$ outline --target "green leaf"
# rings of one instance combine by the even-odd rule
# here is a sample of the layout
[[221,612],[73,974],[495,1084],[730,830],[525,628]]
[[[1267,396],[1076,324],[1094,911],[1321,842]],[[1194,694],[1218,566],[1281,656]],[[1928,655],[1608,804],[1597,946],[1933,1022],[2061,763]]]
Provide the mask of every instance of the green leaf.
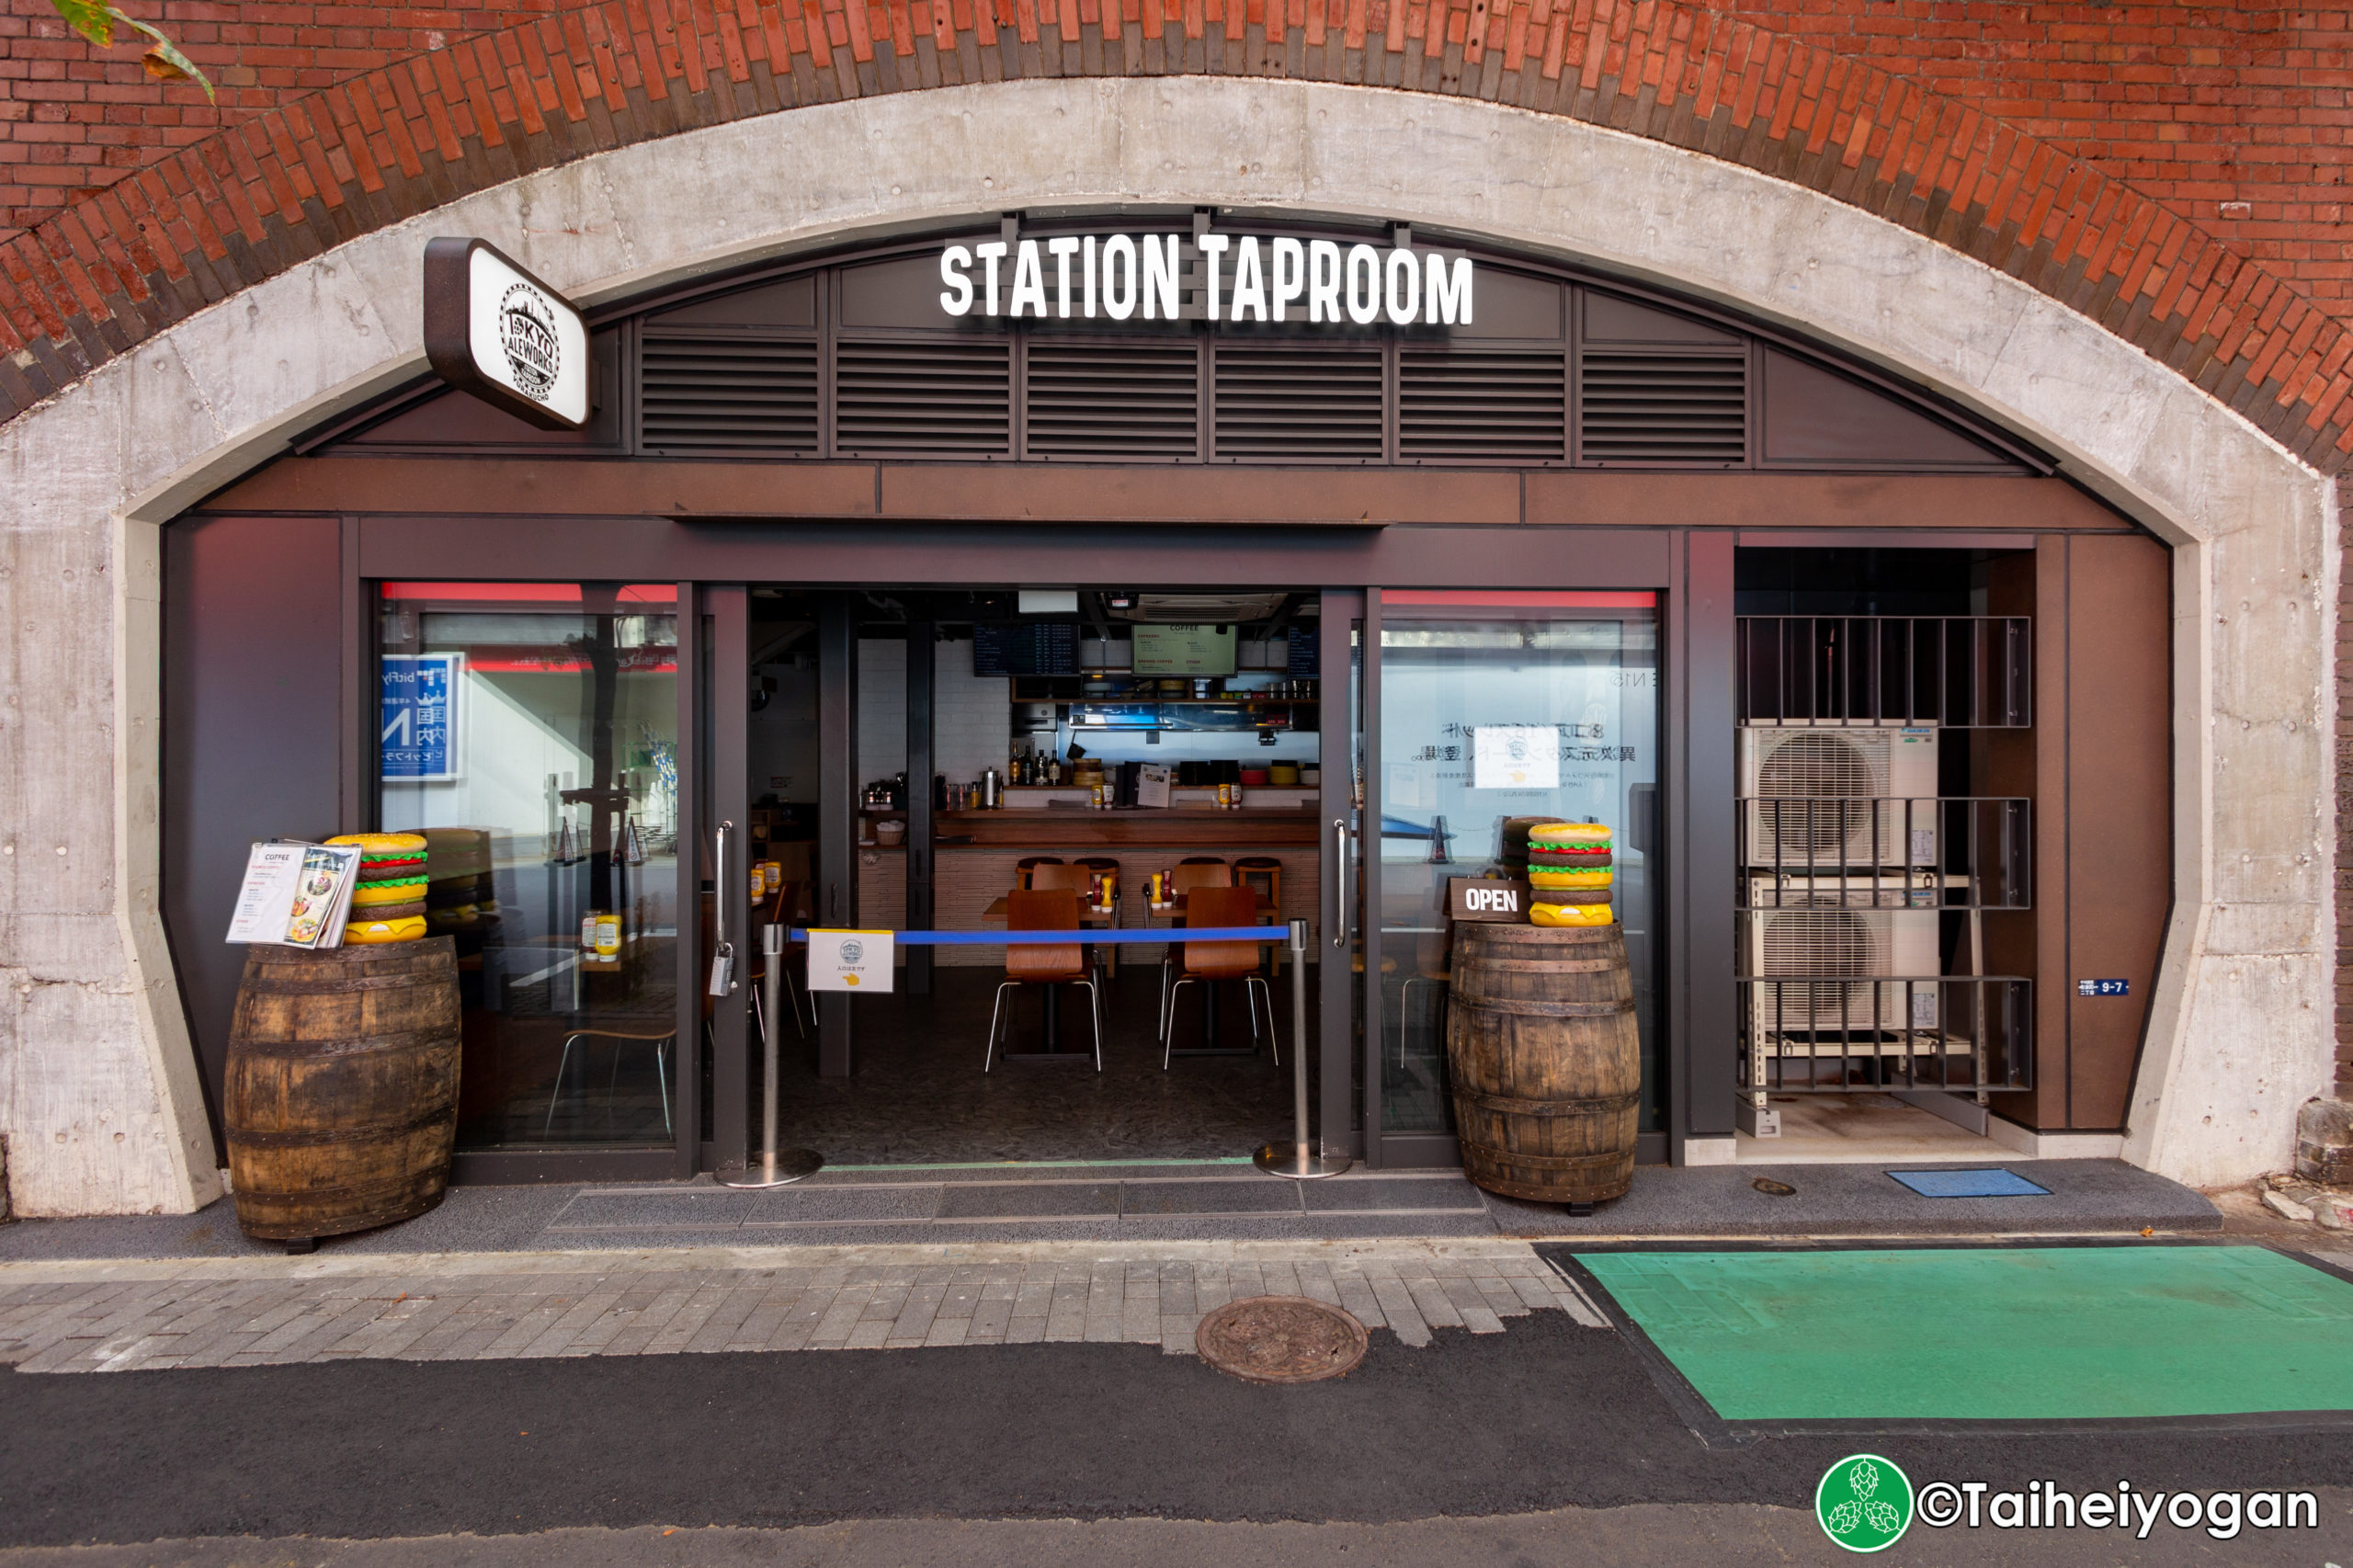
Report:
[[[150,75],[160,80],[182,79],[192,80],[203,88],[209,100],[218,101],[213,86],[201,72],[167,36],[156,28],[130,16],[115,6],[107,6],[107,11],[114,18],[134,28],[153,40],[144,56],[144,63]],[[79,0],[52,0],[52,4],[79,3]]]
[[113,40],[113,21],[120,13],[113,7],[89,0],[51,0],[53,8],[74,31],[99,48],[109,47]]

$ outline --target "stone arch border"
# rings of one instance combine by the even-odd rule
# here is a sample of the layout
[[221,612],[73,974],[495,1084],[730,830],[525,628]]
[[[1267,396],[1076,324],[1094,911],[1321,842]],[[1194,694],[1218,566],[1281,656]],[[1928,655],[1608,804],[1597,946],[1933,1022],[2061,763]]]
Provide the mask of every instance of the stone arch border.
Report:
[[[17,1199],[28,1213],[184,1209],[212,1195],[208,1134],[156,909],[159,525],[323,418],[420,371],[418,256],[434,233],[483,234],[583,301],[615,299],[747,261],[961,216],[1127,202],[1295,210],[1405,221],[1620,271],[1776,323],[1935,390],[2059,455],[2066,471],[2166,540],[2176,555],[2176,905],[2134,1101],[2129,1157],[2194,1184],[2234,1181],[2284,1163],[2297,1105],[2329,1087],[2333,961],[2332,663],[2339,563],[2333,482],[2192,381],[2029,283],[1829,195],[1716,158],[1565,118],[1451,97],[1311,83],[1176,77],[1033,80],[894,95],[732,120],[547,167],[355,237],[156,330],[7,426],[17,572],[0,592],[16,635],[18,689],[43,700],[5,718],[19,773],[16,1040],[0,1063]],[[35,780],[35,756],[66,776]]]

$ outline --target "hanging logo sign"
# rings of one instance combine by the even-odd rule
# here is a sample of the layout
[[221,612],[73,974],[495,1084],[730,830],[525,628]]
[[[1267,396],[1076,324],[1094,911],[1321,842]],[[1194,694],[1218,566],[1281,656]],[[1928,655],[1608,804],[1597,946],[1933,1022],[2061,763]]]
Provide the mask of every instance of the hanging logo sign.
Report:
[[1067,235],[948,245],[939,256],[940,305],[947,316],[1063,321],[1176,321],[1339,326],[1472,324],[1473,318],[1473,265],[1470,258],[1411,247],[1211,233],[1198,235],[1155,234]]
[[890,930],[816,929],[808,930],[807,984],[812,991],[891,992],[893,988],[895,935]]
[[544,429],[578,429],[587,422],[590,396],[587,332],[579,312],[559,293],[480,238],[440,237],[427,242],[424,273],[424,335],[429,362],[445,381]]

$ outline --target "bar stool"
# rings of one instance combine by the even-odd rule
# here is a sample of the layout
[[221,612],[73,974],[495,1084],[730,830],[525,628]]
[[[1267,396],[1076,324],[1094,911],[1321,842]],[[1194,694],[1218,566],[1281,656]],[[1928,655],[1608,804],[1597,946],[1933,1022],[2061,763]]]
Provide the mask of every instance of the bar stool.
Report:
[[[1265,855],[1238,858],[1233,863],[1235,884],[1263,891],[1263,894],[1274,907],[1279,921],[1282,905],[1282,862],[1278,858]],[[1279,977],[1284,950],[1279,946],[1271,949],[1270,960],[1273,973]]]
[[1046,856],[1030,856],[1017,860],[1016,865],[1017,885],[1024,891],[1033,887],[1032,872],[1040,866],[1058,866],[1064,864],[1060,858]]

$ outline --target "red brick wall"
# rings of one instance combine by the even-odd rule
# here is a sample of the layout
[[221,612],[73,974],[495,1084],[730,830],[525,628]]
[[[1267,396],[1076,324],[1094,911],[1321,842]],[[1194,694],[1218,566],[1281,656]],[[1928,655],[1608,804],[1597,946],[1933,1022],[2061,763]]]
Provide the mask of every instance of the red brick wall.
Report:
[[[2345,220],[2347,166],[2353,162],[2353,22],[2346,10],[2306,11],[2223,5],[2055,6],[2005,0],[1757,0],[1709,7],[1917,81],[2095,165],[2203,226],[2237,255],[2261,262],[2341,316],[2353,312],[2353,230]],[[483,32],[581,5],[582,0],[537,0],[494,7],[136,0],[127,8],[171,32],[222,89],[216,108],[193,87],[149,82],[132,43],[103,54],[66,33],[46,0],[0,0],[0,240],[108,185],[162,153],[338,80]],[[1334,20],[1360,10],[1367,31],[1386,30],[1388,0],[1331,0]]]
[[499,30],[562,8],[573,0],[531,0],[502,6],[416,7],[275,0],[258,4],[196,0],[127,0],[122,8],[172,36],[219,89],[217,105],[193,85],[154,83],[141,65],[142,39],[125,28],[111,51],[98,51],[66,28],[48,0],[0,0],[0,241],[102,188],[156,157],[313,90],[476,33]]

